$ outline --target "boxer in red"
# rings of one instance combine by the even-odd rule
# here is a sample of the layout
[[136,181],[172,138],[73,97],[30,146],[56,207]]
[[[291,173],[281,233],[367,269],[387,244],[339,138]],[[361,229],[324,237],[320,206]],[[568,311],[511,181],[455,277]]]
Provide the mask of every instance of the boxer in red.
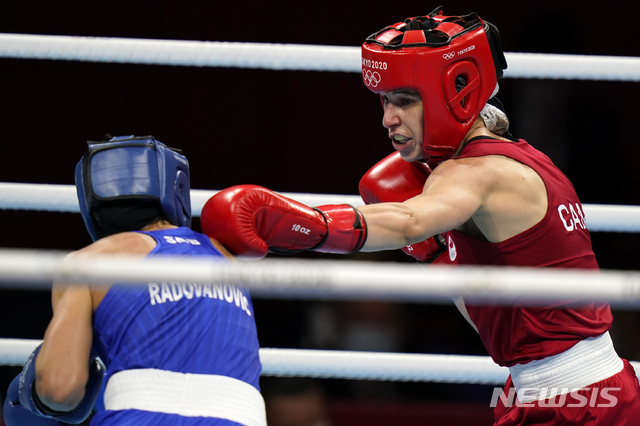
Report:
[[[382,160],[361,179],[360,191],[367,205],[357,209],[344,205],[308,207],[264,188],[248,185],[235,186],[215,194],[202,211],[203,232],[221,241],[236,254],[258,256],[307,250],[336,253],[401,249],[420,260],[462,265],[490,265],[598,269],[580,200],[568,178],[546,156],[521,139],[513,139],[508,130],[508,119],[495,96],[506,63],[497,28],[474,14],[448,17],[439,7],[428,15],[411,18],[386,27],[368,37],[362,47],[363,82],[383,101],[383,122],[396,153]],[[634,369],[617,355],[608,332],[613,321],[609,305],[603,302],[582,306],[559,304],[540,307],[471,305],[458,300],[457,305],[475,327],[494,362],[509,368],[511,374],[494,412],[497,426],[534,425],[637,425],[640,421],[640,389]]]

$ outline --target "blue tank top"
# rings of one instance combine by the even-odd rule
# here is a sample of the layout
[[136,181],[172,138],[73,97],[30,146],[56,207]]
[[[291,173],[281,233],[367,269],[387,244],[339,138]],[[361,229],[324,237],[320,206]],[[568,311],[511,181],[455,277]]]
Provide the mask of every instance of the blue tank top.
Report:
[[[222,375],[238,379],[252,385],[259,390],[259,378],[261,371],[257,333],[252,302],[247,290],[230,285],[217,285],[198,283],[151,282],[144,286],[131,286],[116,284],[111,287],[94,313],[94,347],[107,367],[107,378],[119,371],[128,369],[151,368],[185,373]],[[157,246],[147,257],[170,256],[190,257],[204,256],[226,262],[225,258],[211,243],[208,237],[187,228],[182,227],[167,230],[143,232],[156,240]]]

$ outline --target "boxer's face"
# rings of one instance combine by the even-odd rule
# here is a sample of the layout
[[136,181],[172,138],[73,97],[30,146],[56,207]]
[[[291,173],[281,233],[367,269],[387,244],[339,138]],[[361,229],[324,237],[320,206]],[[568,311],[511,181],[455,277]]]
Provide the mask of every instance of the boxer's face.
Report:
[[416,91],[412,89],[398,89],[393,91],[381,93],[384,111],[383,122],[383,126],[388,129],[389,133],[394,149],[398,151],[403,159],[410,162],[422,159],[422,149],[424,122],[423,109],[423,105],[420,94]]

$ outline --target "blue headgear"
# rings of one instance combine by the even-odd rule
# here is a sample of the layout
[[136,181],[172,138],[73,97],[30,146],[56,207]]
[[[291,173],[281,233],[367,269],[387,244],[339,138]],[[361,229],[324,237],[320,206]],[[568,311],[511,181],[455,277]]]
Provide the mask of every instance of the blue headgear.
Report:
[[[113,137],[105,142],[88,142],[89,149],[76,166],[75,180],[81,213],[89,233],[94,241],[116,232],[139,229],[137,221],[142,219],[134,217],[140,212],[141,205],[151,206],[172,224],[178,226],[191,226],[191,216],[189,166],[187,158],[150,136],[140,137],[129,136]],[[113,206],[134,205],[135,207],[123,214],[107,219],[104,207]],[[115,230],[104,224],[110,221],[118,224]]]

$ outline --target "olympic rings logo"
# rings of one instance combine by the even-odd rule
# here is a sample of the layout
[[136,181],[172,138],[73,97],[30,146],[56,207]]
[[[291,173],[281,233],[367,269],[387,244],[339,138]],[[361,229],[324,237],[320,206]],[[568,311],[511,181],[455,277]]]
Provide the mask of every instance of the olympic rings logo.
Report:
[[449,60],[454,58],[455,56],[455,52],[450,52],[443,54],[443,57],[445,60]]
[[381,80],[381,75],[377,72],[372,72],[369,70],[363,70],[363,79],[366,85],[371,87],[375,87],[379,84]]

